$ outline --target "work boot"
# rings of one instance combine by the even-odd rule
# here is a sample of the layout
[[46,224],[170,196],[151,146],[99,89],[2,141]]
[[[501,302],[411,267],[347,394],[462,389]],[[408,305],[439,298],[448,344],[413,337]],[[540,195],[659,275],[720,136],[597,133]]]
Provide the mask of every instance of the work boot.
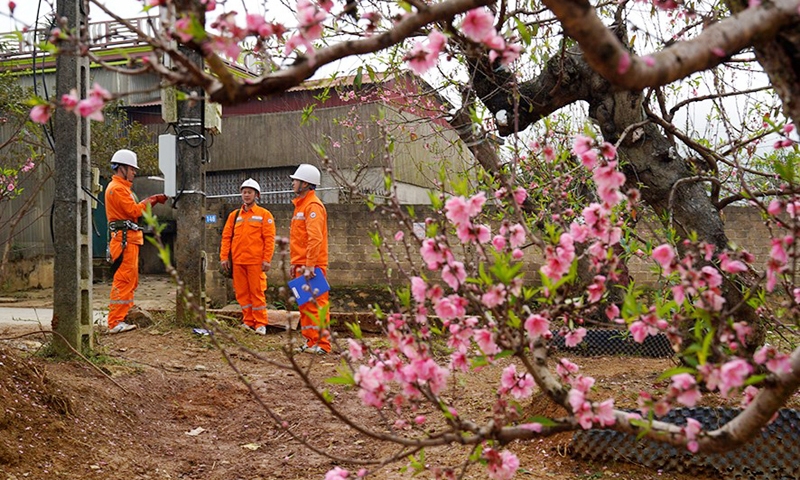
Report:
[[320,355],[324,355],[329,353],[323,349],[317,345],[317,346],[310,347],[306,345],[302,345],[302,346],[295,349],[295,352],[300,353],[307,353]]
[[129,324],[125,322],[120,322],[113,328],[109,330],[109,334],[114,334],[126,332],[137,328],[137,326],[135,325]]

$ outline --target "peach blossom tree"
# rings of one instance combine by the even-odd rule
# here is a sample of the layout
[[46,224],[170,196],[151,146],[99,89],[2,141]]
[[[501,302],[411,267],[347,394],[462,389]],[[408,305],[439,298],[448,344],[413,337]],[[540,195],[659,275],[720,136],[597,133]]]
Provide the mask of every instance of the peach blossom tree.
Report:
[[[462,76],[460,106],[450,118],[482,167],[477,186],[459,185],[431,196],[433,215],[422,218],[393,200],[381,207],[398,220],[397,232],[376,232],[372,238],[388,269],[402,272],[408,284],[395,290],[394,311],[380,313],[388,344],[365,342],[356,325],[340,347],[344,352],[341,375],[329,381],[349,386],[364,404],[390,421],[391,429],[375,431],[353,418],[338,418],[363,435],[400,446],[400,453],[387,459],[353,460],[328,472],[326,479],[361,478],[388,462],[411,458],[411,467],[439,478],[458,478],[458,469],[481,464],[490,479],[513,479],[521,463],[507,444],[580,429],[599,428],[639,435],[699,452],[721,451],[743,444],[765,425],[800,387],[800,350],[794,342],[779,347],[764,342],[763,322],[779,323],[796,332],[800,315],[800,288],[797,283],[800,212],[794,125],[800,117],[799,41],[800,5],[794,0],[692,4],[670,1],[603,3],[546,0],[539,3],[454,0],[392,4],[298,0],[289,17],[259,11],[235,12],[214,1],[151,0],[143,7],[170,11],[156,36],[149,36],[99,2],[91,4],[128,26],[152,46],[152,55],[124,66],[106,64],[92,52],[84,31],[53,30],[49,41],[57,47],[71,41],[95,62],[125,74],[156,73],[166,84],[202,87],[210,99],[225,105],[287,90],[334,62],[352,56],[378,54],[421,75]],[[666,336],[680,356],[682,367],[663,373],[670,385],[665,393],[641,392],[635,413],[618,409],[614,398],[601,397],[577,363],[553,355],[551,343],[558,334],[567,346],[579,346],[597,319],[621,327],[636,343],[658,333]],[[773,237],[767,264],[755,265],[753,255],[731,246],[718,211],[735,202],[748,202],[761,210]],[[470,418],[448,392],[454,379],[491,365],[501,365],[489,418]],[[674,407],[696,405],[707,394],[740,401],[744,408],[735,419],[717,430],[706,430],[695,419],[678,426],[658,419]],[[757,64],[769,80],[768,90],[747,87],[747,94],[766,93],[766,102],[757,101],[735,125],[721,102],[737,92],[734,66]],[[702,98],[697,86],[711,78],[715,111],[706,117],[725,131],[726,140],[677,126],[676,110]],[[95,85],[85,100],[69,94],[53,102],[37,101],[30,118],[43,123],[57,107],[100,121],[102,105],[113,98],[101,85]],[[662,280],[652,296],[626,281],[625,262],[634,255],[651,262]],[[568,413],[559,418],[525,417],[521,404],[540,391]],[[662,220],[665,241],[651,244],[636,235],[636,220],[646,207]],[[244,47],[260,57],[260,74],[244,79],[229,74],[224,58],[238,59]],[[424,450],[443,445],[462,445],[469,452],[461,468],[427,459]],[[335,416],[336,400],[310,379],[288,349],[289,362]],[[176,48],[176,41],[202,54],[207,68],[198,68]],[[558,112],[579,102],[588,104],[580,121]],[[762,170],[754,169],[765,148],[782,152]],[[498,149],[486,140],[488,133],[509,138],[510,148]],[[541,264],[537,279],[524,275],[524,262]],[[269,412],[279,425],[290,430],[276,411]],[[778,306],[763,299],[779,292]],[[387,168],[386,186],[395,181]],[[421,222],[425,234],[413,234]]]

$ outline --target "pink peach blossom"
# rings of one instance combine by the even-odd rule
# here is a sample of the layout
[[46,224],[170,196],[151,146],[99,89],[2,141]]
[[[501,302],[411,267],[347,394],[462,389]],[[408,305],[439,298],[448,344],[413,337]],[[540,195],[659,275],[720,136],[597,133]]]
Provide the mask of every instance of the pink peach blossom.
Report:
[[484,329],[475,330],[474,338],[482,352],[486,355],[494,355],[501,352],[501,350],[495,342],[494,335],[490,330]]
[[441,274],[444,281],[453,289],[457,289],[463,283],[467,276],[466,271],[462,262],[455,261],[444,266]]
[[50,118],[52,114],[52,107],[48,103],[43,105],[37,105],[32,108],[30,113],[30,117],[33,122],[42,124],[47,122]]
[[461,25],[461,29],[467,37],[477,42],[481,42],[488,38],[492,37],[496,34],[494,26],[494,17],[489,11],[484,8],[477,8],[467,12]]
[[587,170],[592,170],[596,167],[597,163],[597,152],[594,150],[588,150],[579,156],[581,162]]
[[526,235],[524,227],[520,224],[515,224],[509,227],[509,242],[512,248],[517,248],[523,245],[526,239]]
[[104,119],[102,112],[104,105],[104,101],[99,97],[93,96],[79,101],[75,110],[80,116],[85,117],[91,120],[99,121],[103,121]]
[[581,156],[586,152],[592,149],[594,144],[594,140],[590,137],[582,135],[576,135],[575,139],[574,139],[572,152],[577,156]]
[[696,382],[694,376],[688,373],[681,373],[672,377],[672,382],[671,386],[677,393],[676,397],[677,401],[688,407],[693,407],[702,395],[696,385]]
[[493,456],[494,460],[490,459],[487,463],[487,475],[490,480],[510,480],[515,476],[520,464],[519,459],[512,453],[506,450],[505,450],[497,456]]
[[412,295],[415,301],[419,303],[423,303],[426,297],[427,287],[426,282],[421,278],[416,276],[411,278],[411,289]]
[[666,277],[672,270],[672,262],[675,257],[675,253],[671,246],[667,244],[663,244],[653,249],[652,253],[652,257],[662,268]]
[[182,43],[188,43],[194,39],[194,35],[191,28],[192,23],[192,19],[189,17],[183,17],[174,22],[174,32]]
[[488,288],[486,292],[481,296],[481,300],[484,305],[488,308],[493,308],[504,303],[506,298],[506,290],[504,284],[495,284]]
[[521,375],[517,373],[515,364],[511,364],[502,371],[501,378],[501,391],[510,393],[514,398],[520,400],[528,397],[532,394],[532,390],[535,383],[532,376],[528,373]]
[[594,414],[593,418],[593,422],[602,426],[610,426],[616,424],[616,419],[614,413],[614,399],[608,399],[600,403],[593,405]]
[[565,337],[565,345],[568,347],[574,347],[581,343],[587,333],[586,329],[582,327],[574,330],[567,333]]
[[522,205],[526,199],[528,195],[528,192],[522,187],[518,187],[514,192],[513,194],[515,201],[518,205]]
[[65,110],[69,111],[73,111],[77,105],[80,99],[78,97],[76,89],[72,89],[69,93],[62,95],[61,100],[61,105]]
[[519,427],[520,428],[538,433],[541,433],[543,429],[543,425],[540,423],[533,422],[531,423],[520,424]]
[[602,275],[598,275],[594,277],[592,284],[587,287],[588,299],[588,303],[596,303],[601,299],[603,294],[605,290],[605,285],[606,277]]
[[544,317],[538,314],[533,314],[528,317],[524,323],[524,327],[528,334],[528,336],[532,339],[538,338],[548,332],[550,327],[550,322]]
[[617,155],[617,151],[616,147],[612,144],[608,142],[604,142],[601,147],[601,153],[604,158],[610,161],[615,159]]
[[506,244],[506,238],[500,235],[496,235],[492,240],[492,244],[496,250],[497,252],[501,251],[505,248]]
[[349,471],[339,467],[335,467],[326,473],[324,480],[346,480],[349,476]]
[[720,268],[725,272],[734,274],[743,272],[747,271],[747,266],[739,260],[731,260],[726,256],[723,258],[721,258]]
[[770,215],[775,216],[781,213],[782,209],[782,201],[778,199],[773,199],[769,204],[767,208],[767,211]]
[[719,375],[719,392],[725,399],[731,390],[742,386],[753,370],[751,365],[746,361],[742,359],[734,359],[720,366]]
[[456,224],[463,224],[468,222],[470,218],[468,205],[466,199],[463,197],[452,196],[445,203],[445,215],[447,219]]
[[366,350],[364,345],[360,343],[353,339],[348,339],[348,350],[351,360],[357,361],[364,357],[363,356]]
[[617,73],[623,75],[627,73],[631,66],[632,62],[630,54],[627,51],[620,56],[617,67]]

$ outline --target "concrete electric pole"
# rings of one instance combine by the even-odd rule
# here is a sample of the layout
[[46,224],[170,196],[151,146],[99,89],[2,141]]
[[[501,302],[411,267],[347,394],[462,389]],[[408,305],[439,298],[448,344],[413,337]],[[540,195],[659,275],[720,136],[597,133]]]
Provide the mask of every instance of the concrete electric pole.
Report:
[[[178,101],[177,144],[177,164],[176,171],[178,194],[177,236],[175,242],[175,263],[177,271],[187,291],[191,293],[195,303],[205,311],[205,264],[204,260],[205,244],[205,172],[204,157],[205,153],[204,92],[199,88],[184,88],[185,100]],[[181,292],[179,288],[176,306],[176,320],[179,325],[189,325],[197,323],[193,313],[181,299]],[[202,69],[204,59],[194,50],[181,46],[179,51]]]
[[[64,337],[54,336],[54,346],[59,355],[72,355],[68,345],[80,352],[93,349],[92,267],[91,202],[86,192],[91,191],[90,133],[89,120],[62,109],[57,109],[54,116],[55,161],[55,194],[52,223],[54,231],[54,303],[52,329]],[[79,98],[87,98],[89,79],[89,63],[87,58],[77,55],[76,46],[66,45],[56,59],[56,99],[76,88]],[[83,10],[84,2],[77,0],[57,0],[58,17],[67,19],[69,31],[87,33],[87,12]]]

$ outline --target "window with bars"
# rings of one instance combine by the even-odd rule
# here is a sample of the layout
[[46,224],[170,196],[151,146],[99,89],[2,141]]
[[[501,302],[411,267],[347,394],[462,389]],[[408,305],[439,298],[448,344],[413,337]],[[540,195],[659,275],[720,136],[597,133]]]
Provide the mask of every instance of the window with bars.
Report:
[[279,168],[260,169],[240,171],[207,172],[206,177],[206,188],[209,198],[224,198],[227,203],[236,203],[240,201],[239,188],[246,179],[252,178],[258,182],[262,191],[259,204],[289,204],[294,197],[291,187],[291,181],[289,177],[295,171],[295,167],[277,167]]

